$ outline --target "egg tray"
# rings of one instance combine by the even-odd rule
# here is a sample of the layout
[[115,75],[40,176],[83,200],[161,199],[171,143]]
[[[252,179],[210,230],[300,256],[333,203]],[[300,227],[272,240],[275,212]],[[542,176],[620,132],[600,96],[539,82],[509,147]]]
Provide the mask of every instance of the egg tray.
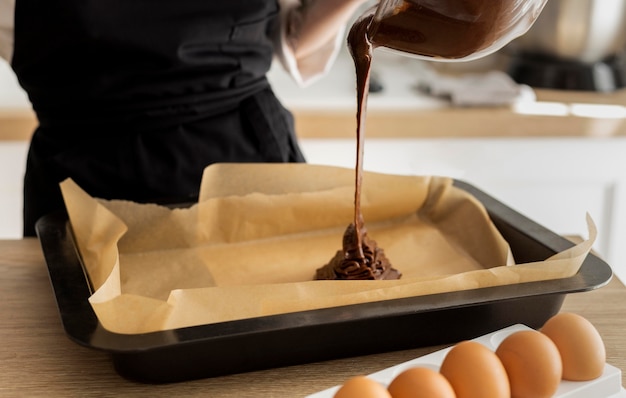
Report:
[[[152,383],[174,382],[374,353],[453,343],[471,338],[515,324],[524,324],[536,329],[559,311],[567,294],[592,290],[604,285],[613,277],[610,266],[593,254],[588,255],[577,274],[568,278],[460,291],[261,317],[140,334],[124,335],[106,330],[99,322],[88,300],[92,293],[65,213],[55,213],[41,218],[36,226],[64,329],[68,336],[78,344],[110,353],[118,374],[133,380]],[[511,209],[468,183],[456,180],[455,185],[471,194],[481,202],[488,212],[492,221],[509,244],[517,263],[541,261],[572,246],[571,242]],[[376,344],[371,344],[371,336],[376,336]]]
[[[605,364],[604,370],[601,376],[589,381],[577,382],[562,380],[553,398],[626,398],[626,393],[621,384],[621,370],[609,364]],[[366,376],[381,384],[386,388],[396,376],[408,369],[415,367],[426,367],[438,372],[445,357],[452,347],[450,347],[432,353],[385,369]],[[518,324],[472,339],[494,351],[505,338],[518,331],[533,329],[521,324]],[[332,398],[341,386],[339,385],[307,396],[306,398]]]

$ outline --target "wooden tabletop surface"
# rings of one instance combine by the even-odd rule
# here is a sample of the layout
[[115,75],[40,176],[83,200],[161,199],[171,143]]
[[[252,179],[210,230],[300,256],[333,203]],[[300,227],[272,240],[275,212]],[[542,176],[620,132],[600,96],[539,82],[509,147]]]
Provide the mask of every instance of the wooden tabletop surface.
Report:
[[[536,89],[537,101],[522,106],[510,107],[460,107],[444,106],[437,108],[378,108],[371,106],[368,111],[367,136],[373,138],[474,138],[522,137],[533,138],[544,137],[613,138],[626,136],[626,118],[623,113],[626,102],[626,89],[605,93]],[[354,138],[356,104],[346,108],[322,107],[305,108],[294,106],[288,101],[284,104],[294,113],[297,133],[300,138]],[[29,140],[38,123],[34,113],[30,108],[0,108],[0,141]]]
[[[62,326],[38,240],[30,239],[0,241],[0,364],[0,397],[105,397],[110,396],[183,397],[302,397],[337,384],[356,374],[368,374],[426,354],[443,347],[432,347],[329,361],[194,381],[162,385],[148,385],[126,380],[115,372],[108,354],[77,345],[66,336]],[[626,287],[615,277],[607,286],[591,292],[568,295],[562,310],[575,312],[584,316],[595,325],[603,337],[607,350],[607,362],[626,371]],[[623,373],[621,382],[626,385],[626,379]]]

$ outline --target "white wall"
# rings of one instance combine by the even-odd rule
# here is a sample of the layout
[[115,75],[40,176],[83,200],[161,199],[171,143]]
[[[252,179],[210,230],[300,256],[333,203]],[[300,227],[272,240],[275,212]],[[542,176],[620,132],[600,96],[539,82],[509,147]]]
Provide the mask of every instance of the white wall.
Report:
[[[0,239],[21,237],[22,231],[22,181],[24,172],[27,147],[26,142],[12,142],[0,141]],[[16,78],[9,66],[4,60],[0,58],[0,108],[5,109],[29,107],[29,103],[26,95],[19,86]]]
[[26,107],[30,105],[26,95],[20,87],[14,74],[7,62],[0,58],[0,107],[10,108],[13,107]]

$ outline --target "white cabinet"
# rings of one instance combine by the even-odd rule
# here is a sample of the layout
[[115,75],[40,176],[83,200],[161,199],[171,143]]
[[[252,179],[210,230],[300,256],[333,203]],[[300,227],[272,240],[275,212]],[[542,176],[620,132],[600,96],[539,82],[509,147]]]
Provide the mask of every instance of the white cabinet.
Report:
[[[589,212],[598,228],[598,239],[593,247],[612,267],[621,280],[626,280],[626,233],[626,138],[595,139],[587,138],[530,139],[516,138],[474,139],[412,139],[366,140],[364,166],[367,170],[401,174],[445,175],[466,181],[549,229],[561,234],[587,236],[585,216]],[[303,148],[309,162],[354,168],[355,144],[353,140],[322,140],[308,139],[303,141]]]
[[[585,214],[590,213],[598,228],[598,238],[593,248],[613,267],[619,278],[626,281],[626,226],[626,138],[595,139],[585,138],[533,139],[475,139],[366,139],[364,166],[367,170],[400,174],[446,175],[466,181],[537,222],[560,234],[587,236]],[[22,222],[22,183],[27,147],[27,142],[3,142],[0,147],[0,238],[21,238]],[[355,163],[355,142],[350,139],[303,139],[302,147],[309,162],[353,168]]]
[[3,142],[0,141],[0,239],[14,239],[22,237],[22,200],[23,178],[25,169],[27,149],[28,144],[22,141],[16,142],[7,141]]

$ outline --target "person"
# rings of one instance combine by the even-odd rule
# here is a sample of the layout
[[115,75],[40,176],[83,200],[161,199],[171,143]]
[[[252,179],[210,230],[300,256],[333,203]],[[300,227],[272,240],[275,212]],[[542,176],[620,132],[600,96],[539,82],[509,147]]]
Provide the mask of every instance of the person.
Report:
[[64,207],[58,182],[70,177],[92,196],[108,199],[125,199],[140,202],[190,202],[197,198],[203,168],[214,162],[305,162],[297,143],[292,116],[274,95],[266,76],[274,58],[278,59],[299,83],[305,84],[324,74],[332,63],[342,40],[346,23],[365,0],[183,0],[177,1],[155,0],[0,0],[0,56],[9,61],[21,86],[28,95],[39,122],[30,143],[24,180],[24,236],[35,236],[35,223],[41,216]]

